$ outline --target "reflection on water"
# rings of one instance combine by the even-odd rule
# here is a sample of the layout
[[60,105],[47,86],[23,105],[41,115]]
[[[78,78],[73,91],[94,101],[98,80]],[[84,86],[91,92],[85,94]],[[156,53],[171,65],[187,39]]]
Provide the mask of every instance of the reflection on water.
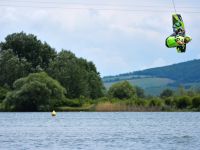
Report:
[[72,113],[67,112],[65,113],[57,113],[57,117],[51,117],[51,113],[0,113],[0,150],[36,150],[51,149],[88,150],[147,150],[145,149],[154,150],[198,150],[200,146],[200,113],[135,113],[131,112],[107,113],[82,112]]

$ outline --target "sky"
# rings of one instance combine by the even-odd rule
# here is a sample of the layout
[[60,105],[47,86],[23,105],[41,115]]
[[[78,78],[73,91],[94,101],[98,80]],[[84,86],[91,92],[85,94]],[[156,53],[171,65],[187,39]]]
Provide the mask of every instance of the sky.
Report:
[[166,48],[165,43],[166,37],[172,34],[172,15],[175,11],[171,0],[85,0],[19,0],[0,0],[0,41],[4,41],[5,37],[10,34],[22,31],[36,35],[41,41],[45,41],[59,52],[63,49],[72,51],[77,57],[81,57],[93,62],[102,76],[113,75],[135,71],[182,62],[195,59],[200,59],[200,47],[199,43],[200,35],[200,1],[194,0],[174,0],[177,12],[181,14],[185,23],[187,35],[192,36],[193,40],[187,47],[187,52],[182,54],[177,53],[175,49]]

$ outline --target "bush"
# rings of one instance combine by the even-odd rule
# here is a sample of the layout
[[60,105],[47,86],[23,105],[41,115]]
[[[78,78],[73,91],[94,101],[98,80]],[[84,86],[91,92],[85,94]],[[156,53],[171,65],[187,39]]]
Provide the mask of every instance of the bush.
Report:
[[169,97],[164,100],[164,101],[167,106],[172,106],[173,104],[173,99]]
[[176,107],[180,109],[182,109],[186,108],[191,105],[191,101],[190,97],[186,96],[182,97],[180,97],[176,102]]
[[170,89],[165,89],[165,91],[164,89],[160,95],[161,98],[169,97],[173,96],[174,92]]
[[0,103],[4,100],[8,91],[7,89],[0,87]]
[[153,107],[151,106],[161,106],[162,104],[161,100],[157,99],[152,99],[151,101],[150,99],[149,106]]
[[134,88],[128,81],[123,81],[125,82],[120,82],[112,85],[109,90],[108,93],[109,96],[113,98],[126,99],[128,99],[132,97],[136,94],[136,92]]
[[192,100],[192,107],[195,108],[200,108],[200,96],[196,97],[195,96]]
[[147,101],[145,100],[135,100],[135,105],[138,106],[146,106],[147,105]]
[[34,73],[24,78],[18,79],[14,84],[14,91],[10,92],[7,96],[5,100],[6,106],[7,108],[12,107],[17,111],[34,111],[49,110],[54,108],[65,96],[64,94],[66,93],[65,89],[55,80],[48,76],[46,73],[42,72],[43,73]]
[[81,100],[77,99],[63,99],[60,105],[61,106],[75,107],[80,107],[84,104],[83,103]]
[[141,98],[145,98],[145,94],[144,89],[140,88],[142,87],[136,86],[135,87],[137,97]]

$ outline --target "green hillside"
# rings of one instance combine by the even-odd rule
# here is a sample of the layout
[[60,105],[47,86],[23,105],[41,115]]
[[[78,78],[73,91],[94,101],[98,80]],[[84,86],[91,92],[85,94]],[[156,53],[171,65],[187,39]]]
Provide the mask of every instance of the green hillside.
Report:
[[[140,87],[144,89],[146,93],[146,94],[157,95],[170,84],[174,83],[174,81],[170,79],[164,78],[140,78],[136,79],[126,80],[129,81],[132,85],[136,86],[135,85]],[[120,81],[115,81],[113,82],[108,82],[104,83],[105,87],[108,89],[111,85],[115,83],[120,82]],[[120,80],[122,81],[124,80]]]
[[167,66],[148,69],[145,70],[132,72],[118,75],[114,76],[108,76],[103,78],[103,81],[106,87],[110,86],[114,83],[126,80],[135,85],[142,87],[148,93],[153,94],[151,95],[159,94],[163,89],[168,87],[171,88],[176,88],[181,85],[186,86],[184,87],[189,88],[193,86],[199,86],[200,80],[200,60],[191,60],[193,61],[189,61],[171,65]]
[[184,83],[193,82],[195,83],[200,81],[200,60],[194,60],[186,62],[185,62],[168,66],[155,68],[151,69],[143,70],[144,71],[139,71],[132,73],[135,75],[142,75],[158,77],[168,78],[174,80],[179,83]]

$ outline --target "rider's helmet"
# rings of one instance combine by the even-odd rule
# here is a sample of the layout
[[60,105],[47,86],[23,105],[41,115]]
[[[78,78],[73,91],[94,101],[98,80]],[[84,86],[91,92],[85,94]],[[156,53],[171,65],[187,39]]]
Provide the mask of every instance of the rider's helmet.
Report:
[[184,41],[186,43],[190,42],[192,39],[190,36],[185,36]]

